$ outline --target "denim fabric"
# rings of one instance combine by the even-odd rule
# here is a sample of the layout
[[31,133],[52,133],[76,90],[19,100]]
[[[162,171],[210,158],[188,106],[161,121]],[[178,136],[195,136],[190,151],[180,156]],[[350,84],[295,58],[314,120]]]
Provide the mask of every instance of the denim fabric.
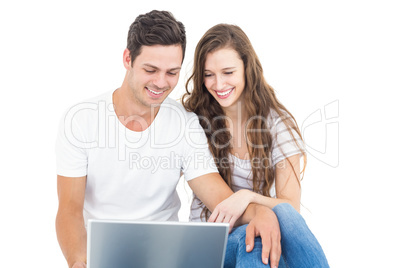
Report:
[[[246,234],[246,229],[247,225],[244,225],[233,229],[229,236],[226,250],[224,268],[235,268],[256,267],[271,267],[262,263],[262,245],[260,237],[255,237],[254,248],[251,252],[247,253],[246,250],[245,238]],[[285,268],[286,266],[282,257],[281,258],[279,268]]]
[[[315,237],[309,229],[303,218],[290,204],[282,203],[273,208],[279,222],[281,233],[281,240],[282,254],[278,268],[324,268],[329,266],[324,253],[320,245]],[[229,235],[225,258],[224,268],[269,267],[269,265],[264,265],[261,258],[262,246],[260,237],[255,238],[255,245],[253,251],[249,253],[246,252],[245,238],[247,224],[234,229]]]

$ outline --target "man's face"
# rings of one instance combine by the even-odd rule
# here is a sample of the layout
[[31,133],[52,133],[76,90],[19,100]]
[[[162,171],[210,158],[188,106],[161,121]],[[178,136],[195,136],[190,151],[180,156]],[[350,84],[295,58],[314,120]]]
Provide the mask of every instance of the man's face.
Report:
[[141,53],[137,56],[132,65],[127,65],[128,75],[128,84],[136,102],[146,108],[150,107],[153,105],[161,104],[174,88],[177,84],[180,72],[182,60],[182,49],[180,45],[172,45],[168,46],[156,45],[151,46],[143,46]]

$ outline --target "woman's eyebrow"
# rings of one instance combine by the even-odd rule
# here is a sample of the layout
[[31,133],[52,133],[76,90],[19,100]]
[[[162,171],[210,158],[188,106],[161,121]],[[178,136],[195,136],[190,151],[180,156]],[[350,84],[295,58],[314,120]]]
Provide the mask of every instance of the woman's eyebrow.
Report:
[[[226,71],[227,70],[234,69],[237,67],[226,67],[220,70]],[[203,70],[205,71],[209,71],[211,70],[205,69]]]

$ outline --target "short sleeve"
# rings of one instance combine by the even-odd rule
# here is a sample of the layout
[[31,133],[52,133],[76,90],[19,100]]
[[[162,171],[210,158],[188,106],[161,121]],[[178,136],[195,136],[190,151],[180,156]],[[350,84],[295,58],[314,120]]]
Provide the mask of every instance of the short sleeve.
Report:
[[207,139],[203,129],[199,124],[198,117],[194,115],[195,116],[191,116],[187,124],[189,127],[186,128],[184,148],[183,163],[182,170],[184,174],[184,178],[188,181],[197,177],[211,173],[218,173],[218,169],[216,167],[214,159],[209,149]]
[[85,139],[83,134],[76,121],[71,118],[65,113],[62,117],[59,123],[59,127],[57,135],[55,147],[56,159],[56,171],[58,175],[69,177],[81,177],[87,175],[87,153],[85,148],[80,145]]
[[294,120],[288,116],[284,118],[277,116],[273,118],[271,128],[271,132],[273,140],[272,153],[272,164],[275,165],[279,162],[291,156],[304,153],[305,149],[303,141],[299,135],[294,129],[290,128],[288,129],[283,121],[283,119],[290,120]]

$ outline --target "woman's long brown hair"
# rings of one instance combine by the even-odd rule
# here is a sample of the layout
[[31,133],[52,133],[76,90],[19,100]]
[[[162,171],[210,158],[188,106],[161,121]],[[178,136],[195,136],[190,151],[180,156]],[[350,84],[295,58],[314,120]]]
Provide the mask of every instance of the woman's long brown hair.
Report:
[[[231,170],[228,161],[232,148],[230,141],[232,137],[227,127],[227,121],[223,110],[219,104],[207,90],[204,84],[204,68],[207,54],[223,48],[232,48],[237,52],[244,64],[245,72],[244,105],[248,118],[253,118],[246,123],[246,137],[250,159],[259,159],[259,165],[252,165],[253,191],[269,197],[271,188],[275,179],[275,170],[271,162],[273,139],[271,131],[251,131],[255,130],[270,130],[267,119],[272,110],[276,112],[285,124],[296,145],[300,147],[291,130],[295,131],[301,140],[301,134],[293,116],[277,99],[274,91],[265,80],[261,64],[247,36],[238,26],[225,24],[218,24],[207,31],[197,45],[194,57],[194,69],[186,84],[186,93],[181,100],[186,110],[194,112],[199,116],[199,121],[205,132],[208,140],[210,150],[213,155],[220,175],[232,189]],[[304,153],[304,162],[303,173],[306,162],[306,156]],[[192,82],[192,90],[189,89]]]

